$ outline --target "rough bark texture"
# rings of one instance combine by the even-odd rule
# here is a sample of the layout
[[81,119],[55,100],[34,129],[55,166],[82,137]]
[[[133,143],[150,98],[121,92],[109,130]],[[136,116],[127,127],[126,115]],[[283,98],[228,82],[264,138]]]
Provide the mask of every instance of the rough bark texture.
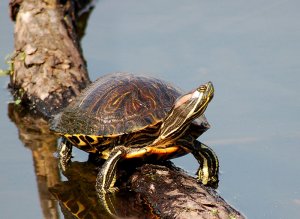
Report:
[[14,68],[12,73],[10,86],[16,99],[20,99],[24,105],[28,105],[34,111],[42,114],[47,117],[65,107],[89,82],[85,62],[82,55],[73,23],[74,22],[73,9],[71,2],[67,0],[65,5],[59,4],[59,1],[53,0],[42,1],[34,0],[13,0],[10,2],[11,8],[11,15],[16,21],[14,36],[15,36],[15,51],[13,57],[13,64]]
[[160,166],[156,165],[145,164],[137,171],[133,174],[130,180],[132,190],[142,195],[162,218],[204,218],[209,219],[214,218],[218,219],[239,218],[244,218],[240,213],[235,210],[218,195],[214,189],[202,185],[197,182],[197,180],[186,174],[183,171],[173,167]]
[[[54,114],[68,104],[89,82],[87,71],[73,23],[76,17],[73,13],[72,1],[44,0],[10,0],[11,18],[16,21],[15,32],[15,52],[13,58],[14,68],[12,72],[10,86],[16,99],[20,99],[25,107],[29,108],[30,112],[36,112],[48,117]],[[122,212],[122,216],[133,216],[127,212],[136,209],[135,203],[139,203],[138,213],[133,217],[140,217],[140,211],[147,209],[146,213],[141,215],[154,218],[158,215],[163,218],[244,218],[231,207],[211,189],[200,185],[195,179],[187,175],[182,171],[175,168],[170,168],[146,164],[133,173],[132,177],[126,181],[130,189],[135,191],[136,196],[130,195],[129,197],[111,200],[112,208]],[[94,190],[96,171],[91,171],[85,168],[82,169],[73,165],[75,174],[66,177],[70,180],[62,183],[58,176],[57,161],[52,157],[53,149],[49,149],[54,144],[52,139],[48,143],[46,139],[51,133],[45,132],[43,122],[39,123],[38,119],[22,116],[10,109],[10,116],[18,127],[22,141],[32,149],[38,182],[38,186],[41,190],[41,204],[47,208],[47,200],[54,205],[48,193],[42,193],[47,188],[52,187],[56,198],[60,203],[64,212],[69,209],[70,218],[77,214],[78,207],[72,213],[68,203],[82,204],[87,213],[98,214],[99,209],[94,207],[97,197]],[[87,172],[92,174],[92,180],[84,180]],[[51,212],[45,213],[45,215],[59,215],[55,209]],[[82,194],[86,194],[85,198],[80,198]],[[58,187],[52,185],[57,181]],[[68,202],[71,198],[75,202]],[[89,210],[92,205],[94,210]],[[40,145],[33,149],[34,145]],[[121,203],[130,203],[127,205]]]

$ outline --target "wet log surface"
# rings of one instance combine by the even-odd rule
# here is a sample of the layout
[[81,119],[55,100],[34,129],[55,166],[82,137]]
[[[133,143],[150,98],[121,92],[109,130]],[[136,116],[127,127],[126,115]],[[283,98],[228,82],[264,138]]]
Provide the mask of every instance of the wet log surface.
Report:
[[[13,57],[13,67],[11,77],[10,87],[15,98],[21,100],[22,106],[32,113],[37,113],[48,118],[62,109],[85,87],[90,83],[84,59],[82,55],[75,26],[76,18],[73,1],[37,0],[10,0],[11,18],[16,21],[15,30],[15,51]],[[241,214],[228,205],[217,193],[214,189],[200,185],[196,179],[188,175],[183,171],[174,167],[149,164],[145,164],[133,170],[119,185],[124,185],[136,195],[130,194],[112,202],[114,208],[121,211],[123,207],[127,212],[132,208],[119,203],[130,203],[133,209],[137,206],[144,206],[137,208],[139,212],[145,210],[149,213],[141,214],[125,214],[125,216],[131,215],[134,219],[142,217],[154,218],[158,217],[165,218],[244,218]],[[86,199],[85,205],[90,210],[99,211],[94,207],[96,195],[94,189],[96,171],[72,165],[73,171],[77,172],[66,182],[60,182],[55,186],[43,185],[51,188],[62,207],[66,197],[71,196],[76,200],[76,194],[93,194]],[[55,177],[52,181],[60,181],[57,177],[57,169],[52,167],[55,159],[51,164]],[[92,180],[85,180],[84,175],[88,171],[92,176]],[[41,174],[50,179],[52,175],[48,170]],[[82,181],[87,182],[87,186],[75,186]],[[26,127],[17,125],[21,132]],[[33,157],[38,158],[39,150],[33,150],[37,153]],[[62,208],[63,213],[70,208]],[[15,124],[24,124],[22,121]],[[78,198],[80,202],[85,199]],[[71,219],[73,213],[69,212]],[[79,189],[84,191],[78,193]],[[23,120],[23,115],[19,121]]]

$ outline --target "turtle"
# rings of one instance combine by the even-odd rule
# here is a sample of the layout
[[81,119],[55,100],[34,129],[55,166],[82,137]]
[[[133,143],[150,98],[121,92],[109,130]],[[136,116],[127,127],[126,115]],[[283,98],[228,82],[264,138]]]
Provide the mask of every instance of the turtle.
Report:
[[214,88],[212,82],[208,82],[187,93],[183,93],[180,89],[165,81],[152,77],[121,72],[107,74],[102,76],[92,83],[81,93],[60,113],[53,118],[51,129],[62,137],[59,152],[61,170],[65,171],[71,159],[72,147],[74,146],[84,151],[106,160],[99,171],[96,180],[96,191],[100,194],[115,191],[116,172],[118,163],[127,159],[136,159],[158,161],[167,160],[192,153],[200,165],[197,173],[199,181],[206,185],[212,185],[218,182],[219,161],[216,155],[212,149],[197,140],[200,135],[211,127],[203,114],[214,95]]

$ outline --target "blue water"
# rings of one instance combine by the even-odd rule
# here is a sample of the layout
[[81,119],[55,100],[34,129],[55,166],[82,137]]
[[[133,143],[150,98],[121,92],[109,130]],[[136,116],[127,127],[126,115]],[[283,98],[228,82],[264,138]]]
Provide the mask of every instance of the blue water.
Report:
[[[92,80],[105,73],[120,71],[149,74],[171,82],[185,90],[189,90],[206,81],[213,81],[216,90],[214,98],[207,110],[206,115],[212,127],[201,137],[201,141],[210,145],[220,158],[221,172],[218,191],[227,201],[250,218],[300,218],[300,120],[299,116],[300,108],[300,24],[299,1],[294,0],[238,1],[231,0],[227,1],[150,1],[152,2],[103,0],[98,2],[89,20],[86,35],[81,42]],[[1,77],[0,108],[1,143],[0,164],[0,218],[41,218],[42,214],[38,196],[31,152],[23,146],[18,137],[18,130],[7,118],[7,103],[12,99],[6,88],[8,77]],[[5,68],[4,57],[13,50],[13,24],[9,19],[7,13],[7,2],[0,2],[0,58],[1,68]],[[176,164],[193,174],[197,168],[197,163],[190,155],[175,160]],[[77,152],[78,159],[85,155]]]

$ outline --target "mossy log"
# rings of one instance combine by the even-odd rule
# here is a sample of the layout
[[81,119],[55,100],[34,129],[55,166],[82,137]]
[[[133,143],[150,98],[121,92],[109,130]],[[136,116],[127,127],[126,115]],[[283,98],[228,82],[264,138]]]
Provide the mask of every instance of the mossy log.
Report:
[[[49,118],[62,109],[84,88],[90,83],[85,61],[82,54],[76,29],[77,16],[75,6],[78,1],[67,0],[63,1],[53,0],[10,0],[11,17],[16,22],[15,29],[15,51],[12,58],[13,64],[11,75],[10,87],[15,98],[21,100],[22,106],[33,113],[37,113]],[[213,189],[200,185],[195,178],[188,175],[180,169],[170,167],[145,164],[135,170],[125,182],[129,189],[135,191],[150,207],[158,217],[167,218],[244,218],[241,214],[228,205]]]

